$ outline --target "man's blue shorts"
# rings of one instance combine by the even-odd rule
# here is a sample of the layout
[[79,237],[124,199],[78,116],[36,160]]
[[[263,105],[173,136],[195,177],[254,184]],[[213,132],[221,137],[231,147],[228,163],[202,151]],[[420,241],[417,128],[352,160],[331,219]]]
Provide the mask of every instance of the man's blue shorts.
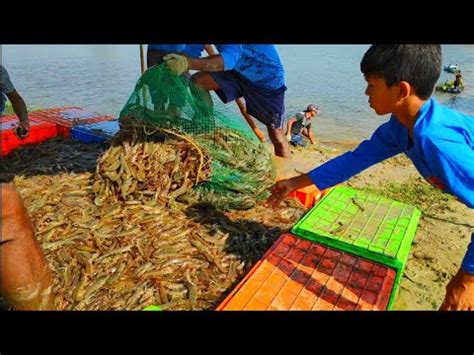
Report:
[[285,85],[278,89],[274,90],[258,87],[254,85],[248,80],[234,70],[219,72],[213,72],[209,73],[221,89],[215,92],[223,102],[226,103],[233,101],[242,96],[245,100],[248,113],[270,128],[282,128],[284,121],[283,117],[284,113],[284,94],[287,89]]

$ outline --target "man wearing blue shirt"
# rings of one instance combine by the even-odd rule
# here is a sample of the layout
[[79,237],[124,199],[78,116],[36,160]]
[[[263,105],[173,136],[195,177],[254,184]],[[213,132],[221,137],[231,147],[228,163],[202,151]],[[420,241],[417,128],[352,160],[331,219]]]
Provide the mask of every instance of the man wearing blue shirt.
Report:
[[[369,103],[378,115],[392,114],[390,120],[378,128],[369,140],[362,142],[354,151],[346,153],[327,162],[308,173],[291,179],[280,181],[272,187],[272,194],[267,203],[270,207],[278,205],[282,199],[294,190],[313,184],[322,190],[347,180],[370,166],[401,153],[406,154],[423,177],[435,186],[455,196],[470,208],[474,208],[474,118],[439,105],[431,96],[434,86],[440,75],[441,69],[441,47],[437,45],[373,45],[365,54],[361,63],[361,69],[368,84],[365,94],[369,96]],[[458,272],[448,285],[442,310],[474,310],[474,239],[470,244]]]
[[267,127],[270,138],[274,146],[275,154],[286,158],[290,158],[290,149],[283,133],[284,95],[286,89],[284,77],[284,68],[274,45],[216,45],[219,54],[203,58],[187,58],[186,56],[173,54],[164,57],[169,68],[179,74],[187,70],[196,70],[200,72],[195,74],[190,78],[194,83],[207,91],[214,90],[221,100],[225,103],[233,101],[241,97],[245,99],[248,114],[254,116]]

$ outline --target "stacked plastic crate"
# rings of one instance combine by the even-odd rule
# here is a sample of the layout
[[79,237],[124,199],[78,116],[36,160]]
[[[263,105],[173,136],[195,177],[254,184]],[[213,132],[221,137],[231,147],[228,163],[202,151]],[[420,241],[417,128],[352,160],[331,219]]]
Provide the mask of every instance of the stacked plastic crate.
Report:
[[71,129],[71,138],[79,141],[85,143],[100,143],[105,141],[112,137],[119,129],[119,125],[118,120],[112,120],[110,121],[105,121],[96,123],[86,124],[76,126]]
[[58,133],[65,138],[69,138],[71,133],[71,128],[82,125],[114,120],[113,117],[108,115],[103,115],[89,112],[79,107],[61,107],[59,108],[55,108],[33,111],[31,114],[46,121],[57,124],[58,128]]
[[353,255],[316,243],[308,241],[290,234],[283,234],[263,257],[220,305],[217,310],[385,310],[388,305],[395,278],[395,271],[387,267]]
[[403,272],[416,231],[421,212],[415,207],[374,194],[366,193],[349,187],[339,186],[333,190],[324,198],[303,218],[293,227],[292,232],[297,235],[319,243],[363,257],[394,269],[397,274],[389,305],[391,307]]
[[339,186],[331,190],[324,198],[291,229],[294,236],[283,235],[246,277],[218,308],[223,310],[232,309],[315,310],[356,309],[390,309],[393,303],[415,233],[421,213],[414,207],[380,196],[343,186]]
[[28,136],[24,138],[20,138],[16,135],[15,130],[18,125],[18,119],[16,115],[4,116],[0,118],[1,156],[5,156],[15,149],[23,145],[30,144],[36,144],[55,137],[58,135],[58,128],[55,123],[47,122],[40,119],[31,113],[29,116],[30,120],[30,128]]

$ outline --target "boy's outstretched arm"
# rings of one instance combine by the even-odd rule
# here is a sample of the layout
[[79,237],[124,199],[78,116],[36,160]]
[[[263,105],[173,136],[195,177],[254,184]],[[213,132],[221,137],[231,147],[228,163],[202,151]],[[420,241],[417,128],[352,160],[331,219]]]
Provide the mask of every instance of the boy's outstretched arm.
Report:
[[273,207],[277,207],[284,198],[293,191],[310,185],[314,184],[321,190],[331,187],[347,180],[358,173],[375,164],[391,157],[401,152],[397,144],[392,141],[390,133],[392,122],[391,120],[381,126],[375,131],[370,140],[364,141],[353,151],[341,155],[325,163],[306,174],[289,179],[277,182],[271,189],[272,194],[267,201],[267,206]]
[[307,174],[305,174],[286,180],[282,180],[276,183],[271,189],[272,194],[266,202],[266,206],[274,208],[278,206],[285,197],[289,195],[292,191],[314,184],[309,178]]
[[392,120],[382,125],[377,129],[369,140],[364,141],[353,151],[347,152],[340,156],[333,159],[308,173],[309,177],[320,190],[323,190],[336,185],[349,179],[364,170],[375,164],[401,153],[400,147],[393,141],[390,132],[394,123]]

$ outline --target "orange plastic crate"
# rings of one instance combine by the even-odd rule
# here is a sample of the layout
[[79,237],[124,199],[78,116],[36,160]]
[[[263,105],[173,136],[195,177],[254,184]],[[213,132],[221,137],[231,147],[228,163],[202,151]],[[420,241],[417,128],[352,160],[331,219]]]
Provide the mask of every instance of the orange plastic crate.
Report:
[[[276,181],[287,179],[300,175],[304,171],[309,171],[312,164],[304,159],[290,160],[275,156],[272,157],[276,172]],[[330,189],[323,190],[319,190],[315,185],[311,185],[293,192],[288,196],[299,199],[302,204],[307,208],[313,207]]]
[[312,185],[295,191],[290,194],[289,197],[293,197],[298,198],[305,207],[309,208],[314,206],[315,202],[319,200],[321,197],[321,191],[314,185]]
[[19,139],[14,132],[14,127],[18,125],[18,118],[13,115],[2,117],[0,123],[1,149],[0,156],[5,156],[18,147],[23,145],[40,143],[48,139],[56,137],[58,133],[57,125],[53,123],[40,120],[29,114],[30,122],[30,129],[28,137],[23,139]]
[[[324,190],[319,190],[315,185],[311,185],[304,188],[296,190],[289,194],[289,197],[297,198],[306,208],[311,208],[333,188],[329,188]],[[277,178],[277,181],[281,180],[281,178]]]
[[299,189],[291,193],[289,196],[290,197],[298,198],[301,202],[306,208],[311,208],[331,190],[331,188],[323,190],[319,190],[315,185],[311,185],[301,189]]
[[396,274],[394,270],[363,258],[299,238],[291,234],[283,234],[264,256],[219,306],[216,310],[383,310],[387,309]]
[[58,126],[58,133],[65,138],[70,138],[70,129],[77,125],[87,124],[105,121],[109,121],[114,119],[112,116],[93,113],[86,111],[79,107],[58,107],[60,108],[55,108],[33,111],[31,114],[46,121],[56,123]]

